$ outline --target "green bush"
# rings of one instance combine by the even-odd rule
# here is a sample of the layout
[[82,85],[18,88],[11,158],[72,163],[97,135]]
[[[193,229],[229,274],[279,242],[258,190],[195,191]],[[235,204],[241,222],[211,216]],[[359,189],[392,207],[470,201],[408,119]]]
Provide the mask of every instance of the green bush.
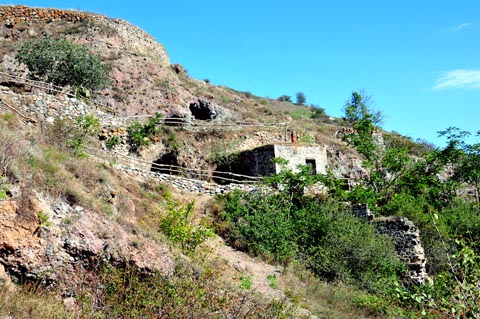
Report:
[[[295,216],[295,220],[304,224],[302,233],[307,242],[302,244],[307,264],[315,273],[328,280],[354,284],[361,288],[377,293],[386,293],[386,288],[397,281],[404,269],[400,261],[396,258],[392,242],[387,237],[376,234],[374,227],[361,221],[334,203],[312,203],[311,207],[303,211],[304,216]],[[298,225],[297,230],[302,228]]]
[[16,56],[17,61],[26,65],[34,79],[45,81],[61,86],[69,85],[73,87],[81,89],[96,90],[104,88],[108,82],[108,70],[107,66],[101,63],[99,57],[90,52],[89,49],[64,38],[57,39],[52,37],[47,36],[42,38],[26,42],[21,46]]
[[139,146],[148,145],[151,143],[151,139],[157,132],[157,127],[161,120],[162,116],[159,112],[153,117],[149,118],[145,123],[136,122],[129,126],[127,130],[130,141],[132,151],[138,151]]
[[72,125],[70,134],[72,135],[67,140],[67,145],[73,149],[75,155],[82,157],[86,156],[84,151],[85,147],[85,143],[88,136],[92,136],[98,133],[100,129],[100,123],[98,119],[92,115],[86,115],[82,117],[78,117],[73,125]]
[[264,194],[235,192],[228,194],[224,199],[224,210],[220,215],[219,230],[231,245],[238,249],[279,262],[287,262],[293,258],[303,262],[315,273],[325,280],[351,283],[367,290],[386,294],[386,288],[397,280],[403,269],[401,262],[396,258],[392,243],[386,237],[377,235],[372,225],[363,222],[350,215],[343,206],[335,202],[323,201],[291,195],[291,189],[286,188],[283,192],[273,195],[265,196]]
[[105,143],[107,148],[111,150],[112,149],[116,146],[120,144],[120,140],[119,136],[115,135],[114,135],[107,139],[106,143]]
[[290,96],[286,95],[282,95],[276,99],[281,102],[289,102],[291,103],[292,101]]
[[313,107],[312,110],[312,119],[321,120],[325,120],[329,118],[325,111],[325,109],[320,107]]
[[179,244],[184,252],[191,255],[195,252],[197,246],[213,235],[213,231],[202,225],[195,225],[193,222],[193,216],[194,202],[183,205],[177,201],[167,199],[162,204],[157,211],[157,213],[161,214],[159,229],[172,241]]
[[273,259],[274,261],[283,262],[295,256],[297,252],[297,248],[295,242],[291,239],[294,235],[293,225],[289,216],[292,209],[292,204],[285,196],[263,196],[259,194],[245,194],[237,191],[226,196],[225,201],[225,211],[221,216],[222,220],[228,222],[229,228],[227,238],[232,245],[238,249],[248,252],[253,255],[258,255]]

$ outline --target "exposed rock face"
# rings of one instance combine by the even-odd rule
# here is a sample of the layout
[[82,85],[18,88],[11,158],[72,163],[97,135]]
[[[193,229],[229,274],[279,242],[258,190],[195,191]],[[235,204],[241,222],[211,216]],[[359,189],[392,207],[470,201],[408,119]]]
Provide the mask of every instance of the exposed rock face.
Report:
[[349,179],[353,181],[357,180],[361,180],[369,176],[369,172],[363,167],[362,163],[362,159],[357,156],[353,154],[349,154],[341,150],[335,149],[331,147],[327,147],[327,155],[329,159],[329,167],[333,172],[335,178],[344,178]]
[[[170,61],[165,48],[147,33],[123,20],[111,19],[101,15],[65,10],[32,8],[21,6],[0,6],[0,43],[27,41],[36,38],[40,35],[49,35],[56,36],[62,34],[71,41],[84,45],[101,58],[102,62],[109,64],[111,68],[112,85],[95,94],[95,102],[99,108],[108,110],[117,115],[137,115],[154,114],[161,111],[165,115],[172,111],[182,110],[188,113],[188,105],[186,101],[190,100],[193,96],[188,90],[178,89],[182,84],[178,78],[169,67]],[[23,77],[27,76],[28,72],[16,63],[14,58],[19,45],[11,45],[3,51],[0,71]]]
[[[72,282],[76,267],[86,268],[93,267],[101,260],[112,262],[129,262],[146,271],[159,271],[166,276],[170,275],[174,268],[173,258],[166,246],[159,245],[148,239],[128,233],[117,223],[97,213],[88,211],[79,206],[72,207],[64,202],[57,202],[50,205],[43,202],[32,195],[24,195],[21,200],[0,201],[0,264],[15,282],[22,282],[31,280],[39,281],[47,285],[60,285]],[[3,278],[0,274],[0,283],[9,283]]]
[[139,28],[121,19],[108,19],[104,18],[102,22],[116,30],[120,37],[125,48],[141,55],[146,55],[154,57],[164,67],[168,67],[170,64],[170,60],[165,48],[150,35]]

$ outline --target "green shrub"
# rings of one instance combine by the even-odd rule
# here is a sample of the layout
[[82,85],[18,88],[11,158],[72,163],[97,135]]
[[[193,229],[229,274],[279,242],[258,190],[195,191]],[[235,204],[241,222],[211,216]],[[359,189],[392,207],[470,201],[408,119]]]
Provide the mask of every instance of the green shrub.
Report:
[[240,288],[244,289],[245,290],[250,290],[252,286],[252,278],[249,276],[241,276],[240,279],[241,283],[240,284]]
[[91,90],[96,90],[104,88],[108,81],[108,73],[107,66],[101,63],[99,57],[93,54],[84,46],[72,42],[64,38],[58,39],[51,37],[45,37],[24,43],[20,48],[16,56],[17,61],[26,65],[34,79],[50,82],[55,85],[63,86],[68,85],[78,88],[85,88]]
[[326,113],[324,108],[318,107],[313,107],[312,110],[312,119],[320,120],[324,120],[328,119],[328,117]]
[[478,266],[480,263],[480,255],[476,254],[472,246],[467,245],[461,240],[455,241],[457,253],[450,255],[449,262],[449,270],[437,275],[432,283],[423,285],[413,292],[403,292],[401,300],[404,306],[419,308],[424,316],[427,313],[437,314],[436,318],[480,318],[480,290],[478,284],[480,281],[480,270]]
[[151,117],[143,124],[139,122],[136,122],[129,126],[127,130],[130,141],[132,151],[138,151],[139,146],[148,145],[151,143],[151,138],[156,135],[157,131],[157,125],[161,122],[162,116],[159,112],[153,117]]
[[161,214],[159,229],[172,241],[179,244],[184,252],[188,254],[193,254],[199,244],[203,243],[205,240],[213,235],[213,231],[202,225],[195,225],[193,221],[193,215],[194,203],[193,201],[185,205],[183,205],[177,201],[166,199],[157,211],[157,213]]
[[116,135],[114,135],[107,139],[106,143],[106,147],[111,150],[112,149],[116,146],[120,144],[120,138]]
[[86,156],[85,151],[84,153],[86,139],[88,136],[92,136],[99,132],[100,126],[99,120],[95,117],[91,115],[85,115],[85,116],[77,118],[71,129],[71,137],[67,139],[67,145],[72,148],[75,155],[82,157]]
[[[449,232],[449,237],[454,238],[462,238],[472,243],[480,242],[480,206],[478,203],[459,200],[456,200],[448,207],[441,211],[441,217],[444,221]],[[476,252],[480,253],[480,249]]]
[[306,135],[301,135],[298,139],[299,142],[309,144],[315,144],[315,139],[311,135],[305,134]]
[[396,257],[391,241],[384,237],[376,234],[373,226],[357,219],[338,203],[326,201],[319,201],[304,197],[292,196],[292,190],[287,187],[278,194],[266,196],[263,194],[234,192],[229,194],[223,199],[224,211],[219,214],[220,221],[218,230],[235,248],[279,262],[287,262],[292,259],[297,259],[303,262],[320,277],[329,281],[337,281],[354,284],[364,289],[379,293],[387,293],[387,287],[396,282],[398,277],[403,271],[403,265]]
[[290,96],[286,95],[281,95],[283,96],[278,97],[277,100],[283,102],[289,102],[291,103],[292,101]]
[[9,199],[9,197],[7,193],[8,189],[5,185],[2,184],[2,177],[0,177],[0,200],[5,200]]
[[312,203],[311,207],[302,211],[302,215],[295,216],[296,221],[302,224],[296,227],[301,230],[303,241],[299,246],[304,248],[303,253],[306,259],[307,266],[320,276],[330,281],[339,281],[356,285],[361,288],[376,293],[387,293],[386,288],[395,283],[404,270],[404,266],[396,257],[392,242],[387,237],[376,234],[374,227],[356,218],[334,203]]

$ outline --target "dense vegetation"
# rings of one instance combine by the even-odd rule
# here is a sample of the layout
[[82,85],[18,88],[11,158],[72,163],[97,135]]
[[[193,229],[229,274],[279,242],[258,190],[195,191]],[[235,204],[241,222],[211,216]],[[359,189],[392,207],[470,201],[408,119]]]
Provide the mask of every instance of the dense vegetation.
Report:
[[[479,186],[480,182],[480,143],[470,144],[465,141],[470,134],[453,127],[439,133],[447,138],[447,146],[443,148],[426,147],[412,155],[406,143],[383,143],[377,132],[383,114],[370,108],[368,97],[355,91],[345,105],[345,121],[353,129],[342,138],[363,156],[363,166],[369,170],[368,177],[353,182],[353,189],[345,190],[343,182],[334,178],[332,173],[325,176],[312,176],[305,165],[297,174],[287,170],[266,180],[270,185],[278,186],[279,191],[273,195],[254,193],[233,193],[223,198],[224,210],[218,216],[220,223],[218,230],[231,244],[240,249],[279,262],[298,260],[323,279],[352,284],[384,297],[384,301],[395,303],[420,314],[435,316],[480,318],[480,280],[480,247],[477,243],[480,236]],[[377,214],[409,217],[420,228],[428,262],[428,271],[433,281],[420,287],[403,287],[401,279],[402,269],[394,257],[390,242],[377,235],[371,227],[348,215],[348,205],[367,203]],[[327,188],[327,195],[317,198],[304,195],[304,188],[320,180]]]
[[237,192],[225,196],[225,212],[220,215],[222,231],[232,245],[239,249],[279,262],[287,263],[294,259],[298,259],[308,268],[325,280],[352,284],[383,295],[391,284],[397,280],[403,269],[394,254],[392,243],[385,237],[376,235],[373,226],[362,222],[347,212],[348,208],[334,201],[305,198],[299,201],[291,202],[288,192],[283,191],[278,194],[266,196],[258,193],[244,194]]

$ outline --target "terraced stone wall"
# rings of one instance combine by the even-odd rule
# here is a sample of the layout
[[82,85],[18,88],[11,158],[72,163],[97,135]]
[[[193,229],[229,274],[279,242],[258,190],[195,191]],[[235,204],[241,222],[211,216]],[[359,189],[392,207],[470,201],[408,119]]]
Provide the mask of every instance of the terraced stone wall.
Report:
[[111,27],[117,31],[125,47],[126,48],[141,55],[155,56],[161,65],[166,66],[170,65],[169,57],[164,47],[151,36],[139,28],[127,22],[120,19],[110,19],[103,15],[70,10],[43,8],[34,8],[18,5],[16,6],[0,6],[0,20],[6,28],[13,28],[18,24],[24,23],[45,22],[50,23],[60,21],[81,22],[85,20],[93,20]]

